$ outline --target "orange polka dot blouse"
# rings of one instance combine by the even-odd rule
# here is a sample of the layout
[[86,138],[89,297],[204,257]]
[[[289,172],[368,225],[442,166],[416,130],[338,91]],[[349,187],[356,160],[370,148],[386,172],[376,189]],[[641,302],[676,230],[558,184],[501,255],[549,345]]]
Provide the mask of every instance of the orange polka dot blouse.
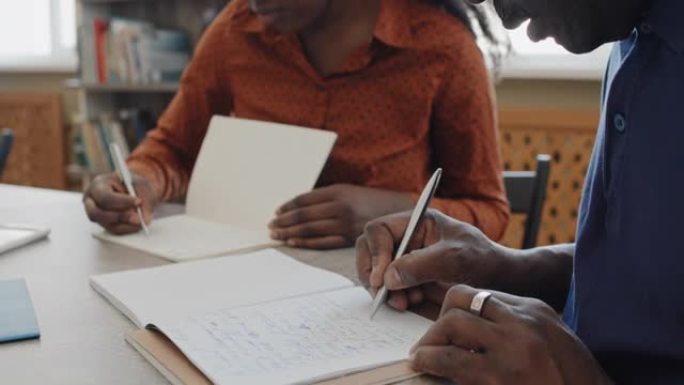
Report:
[[167,201],[185,196],[192,170],[211,117],[217,114],[317,128],[337,132],[338,140],[318,182],[319,186],[346,183],[418,194],[436,167],[444,167],[444,175],[433,206],[451,216],[477,226],[494,239],[500,238],[507,224],[509,212],[503,185],[491,84],[482,57],[471,34],[460,20],[420,0],[383,0],[372,43],[356,51],[333,75],[322,77],[309,63],[296,36],[276,33],[250,12],[246,0],[233,0],[204,35],[182,79],[180,89],[154,129],[132,154],[128,164],[133,170],[148,177]]

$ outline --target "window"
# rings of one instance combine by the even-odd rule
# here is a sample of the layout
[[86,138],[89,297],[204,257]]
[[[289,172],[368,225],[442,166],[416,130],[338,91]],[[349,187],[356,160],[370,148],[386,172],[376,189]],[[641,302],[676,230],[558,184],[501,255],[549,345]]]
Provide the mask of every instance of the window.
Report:
[[11,71],[75,71],[77,62],[76,53],[75,0],[20,0],[16,1],[0,1],[0,70]]
[[551,39],[547,39],[541,42],[535,43],[530,40],[527,35],[527,22],[520,27],[509,32],[513,47],[513,52],[503,68],[503,76],[510,78],[531,78],[582,79],[597,80],[602,79],[612,45],[605,45],[590,53],[582,55],[575,55],[570,53]]

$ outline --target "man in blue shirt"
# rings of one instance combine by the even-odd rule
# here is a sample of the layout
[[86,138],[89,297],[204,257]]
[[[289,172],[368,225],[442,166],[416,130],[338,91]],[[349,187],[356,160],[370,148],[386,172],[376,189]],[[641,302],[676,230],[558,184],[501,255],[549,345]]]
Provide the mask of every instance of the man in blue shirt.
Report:
[[[357,244],[357,262],[360,279],[374,292],[384,284],[392,291],[388,304],[401,310],[417,307],[426,312],[441,306],[440,319],[412,351],[411,365],[418,370],[450,378],[461,384],[648,384],[655,385],[684,384],[684,249],[681,240],[684,216],[684,180],[680,176],[684,161],[684,122],[679,119],[684,110],[684,0],[495,0],[495,6],[509,29],[530,18],[528,33],[535,41],[550,36],[574,53],[587,52],[606,42],[617,40],[605,77],[600,127],[584,190],[576,244],[545,247],[529,250],[514,250],[495,244],[476,229],[431,211],[415,236],[412,254],[391,263],[391,254],[407,223],[407,213],[372,221]],[[478,290],[464,284],[493,290]],[[556,314],[563,309],[563,320]]]

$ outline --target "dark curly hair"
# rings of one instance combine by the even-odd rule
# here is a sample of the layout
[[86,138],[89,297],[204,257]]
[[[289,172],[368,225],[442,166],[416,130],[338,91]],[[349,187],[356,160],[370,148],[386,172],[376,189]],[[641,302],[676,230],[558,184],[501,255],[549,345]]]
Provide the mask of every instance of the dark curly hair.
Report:
[[510,40],[506,31],[503,27],[493,7],[490,3],[483,3],[479,5],[470,4],[467,0],[428,0],[435,5],[442,8],[462,21],[474,35],[489,67],[495,75],[499,74],[503,59],[508,55],[511,50],[511,45]]

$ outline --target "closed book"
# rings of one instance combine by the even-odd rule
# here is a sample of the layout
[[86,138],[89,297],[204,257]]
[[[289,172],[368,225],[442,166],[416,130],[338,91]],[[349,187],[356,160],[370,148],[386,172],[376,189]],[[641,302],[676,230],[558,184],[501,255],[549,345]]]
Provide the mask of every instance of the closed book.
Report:
[[124,159],[128,158],[130,154],[130,148],[125,136],[124,130],[122,124],[117,120],[111,119],[106,122],[106,127],[108,128],[110,141],[117,144],[121,151],[122,155]]
[[95,45],[96,57],[97,76],[99,84],[105,84],[109,82],[108,53],[108,24],[106,20],[99,18],[95,18],[93,21],[93,25]]
[[106,171],[114,171],[114,163],[113,156],[110,151],[110,146],[111,140],[108,127],[106,122],[101,120],[94,123],[106,162]]
[[88,25],[84,25],[79,28],[79,33],[80,37],[78,50],[79,54],[80,75],[83,82],[87,84],[93,84],[98,83],[97,52],[94,29],[92,24]]
[[94,123],[90,122],[86,122],[80,125],[81,133],[83,140],[86,155],[88,160],[89,170],[94,173],[102,173],[110,171],[106,153],[102,146],[101,140],[98,132],[98,129]]
[[85,169],[89,169],[90,167],[86,153],[85,145],[83,139],[81,132],[77,132],[73,137],[72,148],[74,160],[78,165]]
[[110,22],[110,39],[112,46],[110,53],[110,58],[113,65],[113,74],[118,81],[125,83],[142,83],[143,77],[141,68],[140,49],[139,45],[141,40],[154,34],[154,29],[152,24],[142,21],[130,19],[114,18]]
[[0,343],[11,342],[39,338],[40,334],[30,295],[24,279],[0,281]]

